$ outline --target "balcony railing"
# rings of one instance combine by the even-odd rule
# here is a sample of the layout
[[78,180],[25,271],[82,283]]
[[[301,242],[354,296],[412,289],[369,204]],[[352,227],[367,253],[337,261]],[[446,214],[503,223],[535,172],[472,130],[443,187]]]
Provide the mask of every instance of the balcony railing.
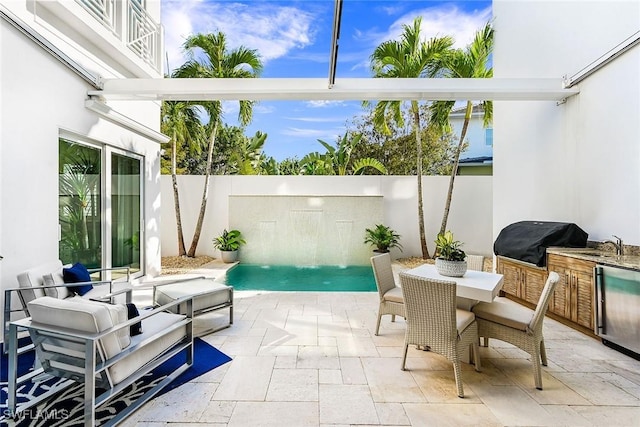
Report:
[[143,7],[136,1],[128,0],[126,39],[128,47],[148,64],[152,66],[154,69],[159,70],[159,51],[160,27],[151,17]]
[[116,0],[75,0],[83,8],[127,46],[133,53],[156,71],[160,71],[160,25],[156,23],[144,8],[139,0],[128,0],[120,2]]
[[86,10],[105,27],[115,34],[117,34],[116,27],[116,7],[115,0],[75,0]]

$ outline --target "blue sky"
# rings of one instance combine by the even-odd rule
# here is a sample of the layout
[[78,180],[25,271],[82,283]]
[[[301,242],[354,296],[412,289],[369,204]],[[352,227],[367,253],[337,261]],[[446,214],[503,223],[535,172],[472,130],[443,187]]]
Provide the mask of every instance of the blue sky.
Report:
[[[328,78],[334,1],[330,0],[304,0],[290,1],[268,0],[235,1],[183,0],[162,0],[162,21],[165,32],[165,47],[170,68],[176,68],[186,60],[181,48],[186,36],[191,34],[221,31],[226,34],[230,49],[241,45],[258,51],[264,63],[263,77],[313,77]],[[369,58],[375,47],[386,40],[397,39],[402,31],[402,25],[411,23],[416,16],[422,16],[423,33],[427,37],[451,35],[456,39],[456,47],[464,47],[470,42],[476,30],[491,19],[491,1],[437,1],[343,0],[343,8],[336,78],[370,77]],[[296,156],[300,158],[310,151],[325,151],[317,139],[333,143],[344,133],[346,123],[362,112],[360,100],[348,101],[262,101],[254,109],[254,119],[247,132],[251,134],[258,130],[268,133],[264,151],[278,160]],[[237,114],[237,103],[225,103],[225,122],[234,124]]]

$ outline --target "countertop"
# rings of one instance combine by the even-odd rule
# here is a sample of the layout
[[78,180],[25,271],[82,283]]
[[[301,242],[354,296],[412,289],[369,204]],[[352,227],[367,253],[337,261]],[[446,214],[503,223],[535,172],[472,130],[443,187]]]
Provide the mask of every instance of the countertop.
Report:
[[596,262],[597,264],[630,269],[640,271],[640,256],[634,251],[628,255],[619,256],[615,254],[615,252],[605,250],[598,248],[576,248],[550,247],[547,250],[547,254],[554,254],[571,257],[588,261]]

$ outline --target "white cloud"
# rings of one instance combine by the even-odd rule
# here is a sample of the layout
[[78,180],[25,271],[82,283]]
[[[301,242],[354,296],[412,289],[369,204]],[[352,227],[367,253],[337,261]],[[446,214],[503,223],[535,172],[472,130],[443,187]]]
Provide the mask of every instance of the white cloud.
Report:
[[403,31],[403,25],[411,25],[416,17],[421,16],[422,20],[421,32],[426,39],[438,36],[451,35],[455,40],[455,47],[460,48],[464,47],[472,41],[476,31],[484,26],[492,17],[492,10],[491,6],[481,10],[465,11],[454,5],[447,5],[411,10],[400,17],[385,30],[375,27],[364,30],[356,30],[353,34],[354,39],[369,43],[370,47],[375,47],[388,40],[398,40]]
[[271,105],[266,105],[258,103],[253,105],[253,110],[254,114],[270,114],[276,111],[275,107]]
[[312,123],[325,123],[340,122],[344,122],[344,117],[283,117],[283,119]]
[[411,11],[400,18],[393,23],[386,34],[379,38],[377,45],[387,40],[398,39],[403,30],[402,25],[411,24],[416,16],[422,16],[422,22],[421,33],[428,39],[433,37],[449,35],[454,37],[455,41],[454,47],[459,48],[464,48],[472,41],[477,30],[481,29],[492,17],[492,8],[488,7],[482,10],[475,10],[471,12],[464,11],[454,5],[448,5],[444,7],[437,7]]
[[321,139],[329,142],[333,142],[335,140],[340,136],[340,132],[335,130],[325,129],[317,129],[301,128],[289,127],[282,130],[280,134],[300,138],[312,138]]
[[391,16],[395,15],[399,13],[403,10],[403,6],[395,4],[397,5],[387,5],[380,7],[376,9],[379,10],[388,15]]
[[312,28],[314,17],[312,12],[292,7],[282,6],[274,2],[252,2],[248,4],[225,2],[206,2],[199,0],[164,0],[162,7],[162,20],[165,31],[165,43],[170,67],[175,68],[186,61],[181,47],[187,36],[198,33],[207,33],[221,31],[225,34],[230,48],[234,48],[241,45],[258,51],[264,62],[284,56],[292,49],[313,45],[315,34]]
[[325,135],[327,131],[323,129],[317,129],[301,128],[289,127],[282,130],[281,132],[283,135],[299,137],[307,138],[310,137],[316,137]]
[[311,100],[306,102],[306,106],[313,108],[319,108],[332,107],[345,105],[345,101],[335,100]]

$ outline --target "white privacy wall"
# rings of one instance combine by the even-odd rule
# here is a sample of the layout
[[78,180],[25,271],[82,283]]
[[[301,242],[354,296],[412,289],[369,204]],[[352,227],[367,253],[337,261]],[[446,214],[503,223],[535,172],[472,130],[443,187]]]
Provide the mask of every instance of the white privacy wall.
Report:
[[[640,245],[640,46],[637,46],[579,84],[580,93],[559,106],[554,102],[496,102],[494,109],[494,234],[512,222],[531,219],[575,222],[589,233],[589,240],[606,240],[613,234],[621,236],[627,244]],[[554,77],[571,76],[636,32],[640,29],[640,1],[527,1],[495,0],[493,4],[495,21],[494,73],[496,77]]]
[[[331,198],[344,197],[363,200],[363,204],[354,207],[354,216],[359,223],[363,223],[362,214],[369,212],[369,228],[382,221],[400,234],[404,251],[392,250],[393,258],[421,255],[418,230],[417,207],[417,177],[407,176],[213,176],[210,183],[208,205],[201,238],[196,253],[220,256],[213,248],[212,239],[226,228],[235,228],[241,220],[230,214],[229,198],[239,196],[255,196],[258,201],[263,196],[315,196]],[[448,226],[459,240],[465,243],[463,248],[471,253],[492,255],[492,178],[485,176],[458,176],[456,181]],[[423,178],[427,243],[431,254],[434,249],[434,241],[440,225],[449,177],[427,177]],[[179,176],[180,200],[186,247],[190,245],[200,204],[201,193],[204,180],[202,176]],[[177,237],[173,204],[173,195],[170,176],[162,176],[162,256],[177,255]],[[353,226],[351,234],[356,241],[364,241],[364,226]],[[253,209],[264,214],[263,221],[273,220],[273,213],[257,203]],[[360,262],[369,262],[361,254],[365,252],[370,254],[371,248],[363,243],[358,250]],[[382,212],[378,212],[374,202],[368,204],[371,199],[381,199]],[[258,233],[259,223],[244,231],[249,234]],[[336,242],[340,239],[337,231],[332,240],[329,236],[327,242]],[[291,263],[295,263],[297,255],[292,255]],[[258,250],[254,243],[249,252]],[[251,213],[255,221],[261,221]],[[342,248],[335,248],[339,254]],[[327,251],[325,247],[317,251]]]

